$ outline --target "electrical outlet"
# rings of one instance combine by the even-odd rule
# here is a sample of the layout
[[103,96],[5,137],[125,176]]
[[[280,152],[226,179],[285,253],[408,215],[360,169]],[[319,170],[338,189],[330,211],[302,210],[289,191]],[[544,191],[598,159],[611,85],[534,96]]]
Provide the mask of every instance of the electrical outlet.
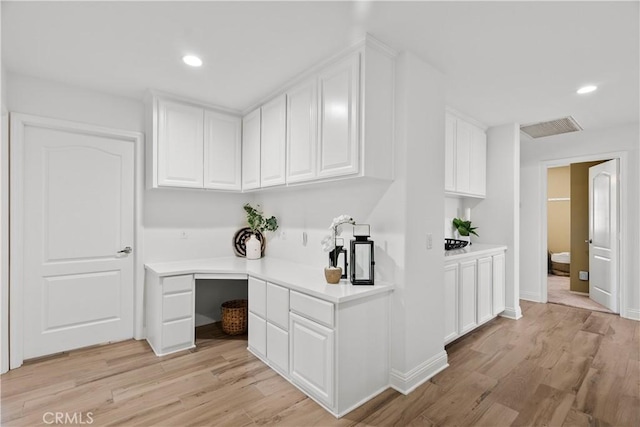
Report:
[[308,232],[302,232],[302,245],[305,246],[307,245],[308,238],[307,233]]
[[589,280],[589,275],[588,271],[579,271],[579,280],[585,281]]
[[280,236],[281,240],[286,240],[286,232],[283,230],[280,231]]
[[188,239],[188,235],[187,231],[184,231],[184,230],[180,232],[180,239]]
[[427,238],[426,245],[427,249],[432,249],[433,245],[433,237],[432,233],[427,233]]

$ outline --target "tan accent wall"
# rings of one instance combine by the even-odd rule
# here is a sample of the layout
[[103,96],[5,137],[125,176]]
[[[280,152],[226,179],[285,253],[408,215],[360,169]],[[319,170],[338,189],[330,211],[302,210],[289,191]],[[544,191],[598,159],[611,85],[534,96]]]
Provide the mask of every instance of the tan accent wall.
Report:
[[[555,253],[560,252],[570,252],[570,247],[571,213],[569,200],[559,201],[548,200],[547,204],[548,240],[548,250]],[[547,191],[548,199],[570,198],[570,166],[564,167],[548,168],[548,186]]]
[[571,210],[571,258],[570,281],[570,290],[580,292],[589,293],[589,281],[583,281],[579,280],[579,271],[589,271],[589,244],[584,242],[589,239],[589,197],[588,193],[589,185],[589,168],[603,162],[601,161],[592,162],[576,163],[570,165]]

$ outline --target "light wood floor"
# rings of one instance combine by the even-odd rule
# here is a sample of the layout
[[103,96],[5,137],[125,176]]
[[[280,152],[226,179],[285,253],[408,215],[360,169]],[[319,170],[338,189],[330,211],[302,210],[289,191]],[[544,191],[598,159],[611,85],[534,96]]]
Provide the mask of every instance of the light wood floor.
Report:
[[558,304],[574,307],[609,313],[612,313],[609,309],[590,299],[588,294],[583,294],[575,293],[570,291],[570,277],[564,276],[548,275],[547,278],[548,302]]
[[222,340],[217,328],[199,329],[197,349],[161,358],[155,357],[145,342],[130,341],[71,352],[29,363],[1,377],[2,425],[42,425],[45,412],[60,412],[92,414],[93,426],[118,425],[186,426],[191,425],[239,426],[276,424],[294,426],[329,425],[412,426],[509,426],[547,425],[552,426],[640,426],[640,323],[623,319],[614,315],[551,304],[535,304],[522,301],[524,317],[518,321],[499,318],[447,347],[451,366],[406,397],[390,389],[338,421],[246,351],[246,337]]

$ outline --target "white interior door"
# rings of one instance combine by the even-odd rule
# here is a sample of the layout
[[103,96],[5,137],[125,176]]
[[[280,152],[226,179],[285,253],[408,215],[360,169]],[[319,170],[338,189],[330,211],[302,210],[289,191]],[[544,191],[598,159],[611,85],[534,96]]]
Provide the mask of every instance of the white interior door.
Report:
[[618,218],[618,159],[614,159],[589,168],[589,273],[589,294],[591,299],[615,312],[619,312],[618,303],[618,253],[619,241]]
[[121,251],[134,244],[134,143],[78,130],[25,126],[23,133],[23,163],[12,167],[23,167],[23,284],[23,355],[26,359],[91,345],[130,338],[133,334],[133,298],[134,256]]

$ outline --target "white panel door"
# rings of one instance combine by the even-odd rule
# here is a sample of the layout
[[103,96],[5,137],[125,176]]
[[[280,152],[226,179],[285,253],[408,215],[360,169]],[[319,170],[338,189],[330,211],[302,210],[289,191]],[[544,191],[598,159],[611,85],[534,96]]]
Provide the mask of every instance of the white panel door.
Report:
[[446,343],[450,342],[458,336],[458,263],[452,263],[454,264],[445,265],[444,279],[445,293],[445,336],[444,338]]
[[460,263],[459,278],[459,332],[461,336],[477,326],[476,303],[476,261],[473,260]]
[[271,283],[267,283],[266,288],[266,319],[283,330],[287,331],[289,326],[289,289]]
[[478,127],[472,126],[471,135],[470,164],[470,193],[477,195],[484,196],[486,195],[486,169],[487,155],[486,157],[487,144],[486,133]]
[[319,166],[318,177],[328,177],[352,174],[359,172],[359,133],[358,129],[359,115],[359,73],[360,55],[356,54],[341,61],[321,73],[319,77],[320,115]]
[[158,100],[158,185],[163,186],[198,188],[203,188],[203,128],[204,110],[201,108],[165,100]]
[[492,290],[493,297],[492,309],[494,317],[495,316],[501,313],[505,310],[505,289],[506,267],[506,257],[504,253],[492,256],[492,270],[493,292]]
[[262,106],[261,138],[260,159],[260,186],[265,187],[286,184],[286,95],[282,95]]
[[477,315],[478,325],[485,322],[493,317],[492,308],[492,256],[485,257],[477,259]]
[[261,110],[258,108],[243,118],[242,123],[242,186],[243,190],[255,189],[260,188],[260,148],[261,142],[260,138],[261,126]]
[[456,191],[456,183],[455,179],[456,167],[456,159],[455,155],[456,151],[455,147],[456,127],[456,118],[447,112],[445,119],[445,191]]
[[242,162],[241,139],[241,119],[235,116],[217,113],[210,111],[205,111],[204,120],[204,187],[209,189],[236,190],[241,190],[241,166]]
[[248,347],[258,355],[264,358],[266,357],[267,346],[266,325],[266,321],[260,317],[249,311],[248,318]]
[[91,345],[131,338],[133,334],[133,255],[118,252],[134,243],[134,143],[72,130],[63,130],[26,126],[24,130],[24,288],[24,359],[31,358]]
[[334,331],[291,312],[290,317],[290,368],[291,380],[302,389],[329,407],[333,407],[334,393]]
[[287,183],[301,182],[315,179],[317,171],[317,79],[311,79],[287,92]]
[[455,150],[456,191],[464,193],[469,193],[471,189],[470,178],[471,161],[472,127],[469,123],[462,120],[456,120],[456,152]]
[[286,376],[289,374],[289,336],[286,331],[268,322],[266,324],[266,343],[267,359],[270,365],[275,368]]
[[589,294],[590,298],[614,312],[619,312],[618,303],[618,249],[619,241],[618,218],[618,159],[614,159],[589,168],[589,221],[590,225],[589,234]]

